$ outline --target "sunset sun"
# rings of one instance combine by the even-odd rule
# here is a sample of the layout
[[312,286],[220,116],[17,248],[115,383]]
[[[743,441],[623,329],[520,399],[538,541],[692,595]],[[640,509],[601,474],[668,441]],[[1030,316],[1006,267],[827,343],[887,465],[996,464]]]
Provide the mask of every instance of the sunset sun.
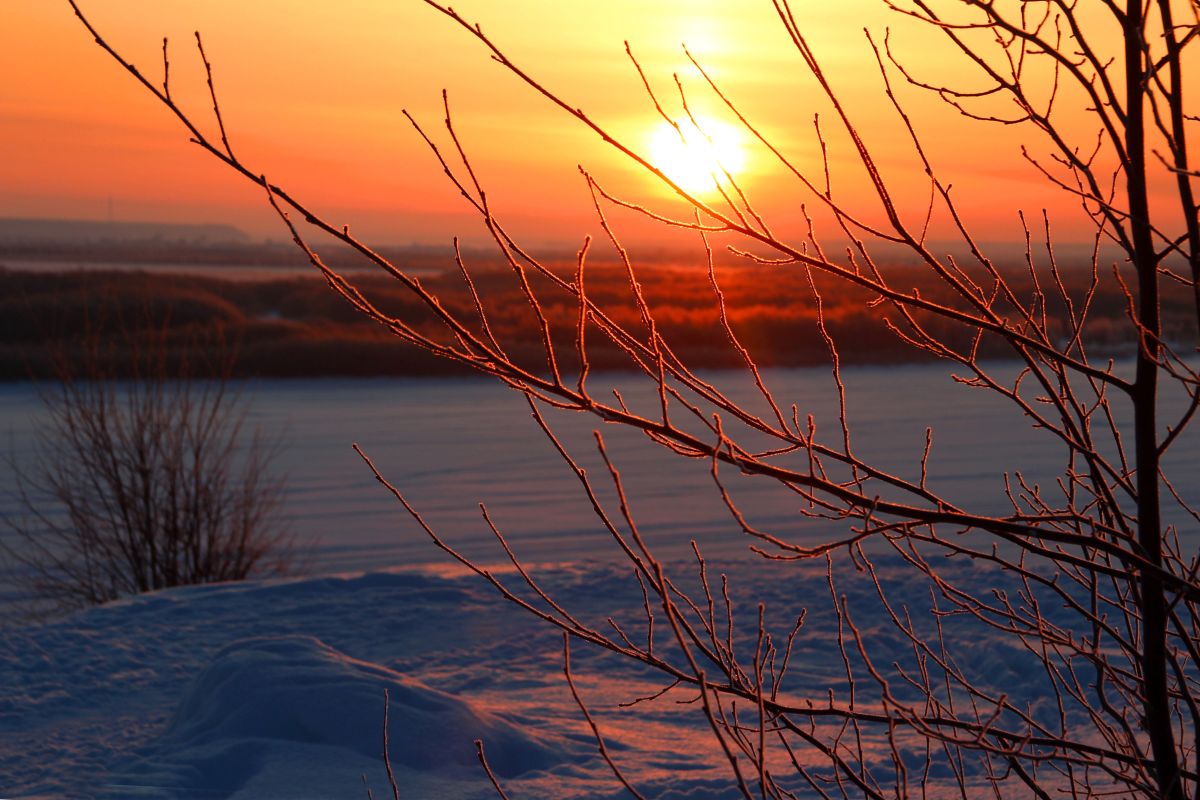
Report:
[[700,194],[716,191],[718,186],[728,185],[730,177],[736,180],[746,163],[742,133],[732,126],[719,121],[698,116],[694,122],[687,118],[677,122],[678,128],[665,121],[653,129],[649,141],[650,162],[681,188],[689,193]]

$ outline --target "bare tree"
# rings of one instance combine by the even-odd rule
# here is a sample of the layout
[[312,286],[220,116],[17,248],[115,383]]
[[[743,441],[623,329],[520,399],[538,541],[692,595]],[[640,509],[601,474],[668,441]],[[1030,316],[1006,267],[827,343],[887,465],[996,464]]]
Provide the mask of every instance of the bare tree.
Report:
[[[170,347],[166,325],[114,334],[93,327],[78,348],[64,348],[57,359],[58,381],[42,389],[46,418],[38,430],[33,462],[12,464],[17,483],[17,512],[4,520],[11,537],[0,545],[40,602],[61,610],[100,604],[123,596],[174,586],[235,580],[285,569],[289,539],[276,516],[283,483],[269,474],[273,447],[256,432],[244,432],[246,408],[228,385],[229,357],[205,369]],[[221,353],[221,337],[210,336],[203,343]]]
[[[813,175],[792,161],[694,61],[710,90],[804,190],[850,247],[834,253],[811,220],[800,242],[779,237],[732,174],[717,172],[714,202],[687,190],[589,116],[529,75],[480,29],[447,6],[425,0],[530,87],[672,189],[685,210],[672,218],[617,198],[583,172],[605,238],[623,264],[641,324],[621,326],[587,291],[589,241],[580,249],[573,274],[558,272],[516,241],[494,213],[446,110],[445,144],[412,119],[449,178],[479,215],[528,301],[528,315],[542,345],[544,365],[523,364],[492,334],[487,298],[475,295],[476,316],[455,316],[413,276],[234,155],[213,90],[216,134],[211,134],[158,83],[120,56],[68,0],[97,42],[180,119],[191,138],[225,165],[260,185],[299,245],[335,291],[401,339],[495,377],[522,393],[645,590],[644,632],[589,625],[545,592],[496,530],[523,581],[520,590],[459,555],[426,526],[429,536],[515,603],[571,637],[658,670],[667,686],[695,697],[743,797],[791,797],[799,780],[818,796],[904,796],[921,793],[935,763],[964,798],[980,783],[1000,794],[1004,781],[1019,781],[1028,795],[1200,797],[1200,585],[1194,526],[1200,519],[1163,465],[1200,405],[1200,378],[1180,339],[1194,341],[1200,318],[1200,232],[1189,148],[1197,119],[1185,96],[1200,32],[1200,6],[1169,0],[1040,0],[1036,2],[881,0],[891,9],[932,26],[963,59],[963,86],[932,82],[892,53],[888,40],[868,36],[864,49],[881,77],[882,97],[928,182],[929,206],[912,215],[897,201],[864,131],[816,56],[788,0],[772,0],[800,62],[822,90],[842,139],[869,181],[879,222],[835,192],[826,131],[813,125],[826,160]],[[709,241],[718,235],[752,263],[808,274],[819,310],[823,282],[833,279],[866,291],[896,337],[954,367],[958,381],[1005,398],[1060,449],[1061,471],[1053,484],[1035,485],[1014,465],[1000,488],[1012,511],[985,514],[927,483],[933,433],[910,474],[893,474],[856,455],[845,409],[829,426],[774,395],[728,319]],[[681,457],[705,461],[736,526],[766,559],[826,559],[844,683],[823,689],[785,681],[791,646],[804,621],[782,638],[759,616],[743,631],[696,551],[700,589],[691,591],[646,545],[600,434],[595,438],[619,501],[609,509],[592,479],[555,436],[542,410],[569,409],[638,430]],[[1050,182],[1076,198],[1094,222],[1089,272],[1078,290],[1058,261],[1048,219],[1027,227],[1023,270],[1008,270],[973,237],[898,91],[897,80],[928,89],[979,125],[1017,125],[1028,131],[1026,155]],[[640,288],[635,263],[604,214],[617,205],[695,233],[720,310],[714,319],[757,387],[765,413],[740,405],[678,357]],[[837,551],[874,577],[877,554],[888,549],[928,583],[931,601],[925,609],[903,607],[876,581],[884,615],[912,652],[907,663],[883,664],[838,590]],[[1034,691],[1054,712],[1042,714],[963,668],[942,620],[965,617],[1010,638],[1040,665]],[[361,253],[419,297],[444,328],[432,337],[382,310],[310,246],[293,216]],[[816,547],[756,527],[725,484],[730,467],[795,494],[807,515],[834,521],[844,533]],[[1088,336],[1097,289],[1111,280],[1129,305],[1124,323],[1136,347],[1132,375],[1091,355]],[[592,390],[588,344],[599,336],[617,347],[658,396],[650,414]],[[1196,299],[1189,329],[1168,340],[1159,309],[1163,293],[1187,293]],[[920,265],[941,287],[935,298],[910,289],[889,258],[899,249]],[[967,558],[998,575],[994,592],[957,579],[938,556]],[[928,220],[936,211],[949,219],[964,256],[940,254],[927,240]],[[978,358],[989,347],[1000,347],[1019,367],[1013,379]],[[554,330],[545,308],[566,301],[577,310],[571,331]],[[664,121],[680,124],[646,78],[647,96]],[[818,315],[840,393],[838,345]],[[1170,419],[1160,417],[1164,385],[1183,400]],[[1083,134],[1068,109],[1087,114]],[[464,283],[475,293],[469,269],[459,258]],[[1167,518],[1186,521],[1186,537]],[[687,94],[676,99],[688,119]]]

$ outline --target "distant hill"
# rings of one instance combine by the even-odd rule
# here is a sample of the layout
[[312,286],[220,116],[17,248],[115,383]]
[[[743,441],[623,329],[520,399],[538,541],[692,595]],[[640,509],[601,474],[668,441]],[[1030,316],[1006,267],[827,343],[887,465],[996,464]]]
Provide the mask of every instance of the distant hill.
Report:
[[246,233],[233,226],[221,224],[176,224],[145,222],[116,222],[66,219],[43,219],[0,218],[0,244],[12,246],[63,245],[78,245],[104,243],[179,243],[217,246],[247,244],[250,240]]

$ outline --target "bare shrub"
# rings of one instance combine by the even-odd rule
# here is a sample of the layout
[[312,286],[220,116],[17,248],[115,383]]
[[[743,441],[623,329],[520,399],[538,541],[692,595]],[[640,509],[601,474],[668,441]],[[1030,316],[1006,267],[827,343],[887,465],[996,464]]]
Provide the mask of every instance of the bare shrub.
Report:
[[[215,368],[196,369],[192,358],[202,348],[192,341],[178,353],[169,346],[166,326],[105,337],[93,331],[72,351],[64,350],[57,363],[58,382],[42,388],[45,418],[37,433],[33,462],[11,464],[18,482],[18,513],[4,521],[11,536],[3,548],[40,602],[64,610],[103,603],[122,596],[174,586],[245,579],[250,574],[280,572],[286,567],[289,540],[275,516],[283,484],[269,474],[273,447],[256,432],[244,436],[246,408],[227,382],[229,358],[219,359]],[[220,337],[208,336],[204,342],[220,351]]]
[[[692,194],[574,105],[530,76],[479,28],[446,6],[427,2],[531,88],[672,189],[683,209],[667,216],[616,198],[584,172],[603,239],[624,265],[635,321],[619,323],[588,292],[590,239],[580,248],[574,271],[555,270],[515,240],[495,214],[447,110],[442,141],[412,120],[447,175],[485,224],[525,300],[521,313],[540,337],[542,363],[532,368],[488,323],[499,311],[481,292],[471,313],[454,313],[415,277],[236,156],[213,92],[216,121],[204,125],[107,44],[70,1],[96,40],[181,121],[190,136],[222,163],[260,185],[297,242],[336,293],[398,337],[494,377],[522,393],[646,594],[639,628],[589,622],[548,594],[496,530],[520,575],[511,582],[459,555],[390,487],[431,539],[517,605],[573,638],[643,665],[703,715],[734,791],[744,797],[921,796],[937,781],[946,793],[1086,797],[1102,795],[1182,798],[1200,794],[1200,561],[1195,550],[1198,516],[1165,459],[1200,408],[1200,375],[1188,355],[1200,323],[1200,228],[1194,191],[1195,109],[1184,104],[1200,28],[1196,3],[1089,0],[1077,2],[883,2],[885,6],[928,24],[963,61],[963,86],[926,79],[893,55],[889,42],[869,37],[863,53],[881,80],[881,102],[895,114],[888,142],[903,142],[927,181],[928,202],[912,212],[885,178],[867,135],[815,54],[787,0],[773,2],[801,68],[823,96],[825,121],[811,132],[825,160],[812,170],[794,162],[696,65],[710,90],[785,175],[792,175],[846,248],[834,248],[813,219],[798,241],[780,236],[731,174],[713,174],[721,192],[709,198]],[[938,457],[933,429],[902,474],[860,457],[843,397],[841,413],[820,421],[773,393],[730,318],[710,247],[716,239],[761,269],[769,293],[771,270],[810,276],[815,331],[828,347],[837,391],[843,392],[837,339],[822,310],[821,287],[832,281],[867,293],[863,311],[883,321],[901,344],[948,363],[960,383],[998,395],[1058,448],[1058,474],[1049,482],[1031,483],[1022,463],[1012,463],[995,489],[1003,512],[946,493],[926,476]],[[596,434],[613,503],[554,434],[544,410],[552,406],[637,429],[654,444],[707,465],[736,532],[768,560],[828,559],[828,605],[837,622],[827,652],[843,674],[829,685],[813,686],[787,670],[794,640],[808,635],[803,618],[781,632],[768,623],[769,608],[738,619],[699,550],[691,575],[674,574],[642,538],[620,474]],[[904,81],[935,93],[978,125],[1022,126],[1028,135],[1024,153],[1046,178],[1077,199],[1094,223],[1080,290],[1069,291],[1047,219],[1023,224],[1026,247],[1014,271],[990,256],[968,225],[894,85]],[[693,371],[664,334],[639,282],[636,261],[604,214],[617,206],[693,232],[718,310],[710,319],[759,391],[757,406],[738,405],[713,379]],[[419,298],[442,327],[436,335],[380,308],[369,293],[330,267],[293,218],[361,253]],[[726,480],[733,470],[795,496],[802,515],[826,521],[833,534],[816,544],[757,526]],[[1006,639],[1033,664],[1020,697],[973,667],[972,640],[948,631],[962,619]],[[590,351],[605,340],[654,391],[653,408],[632,408],[591,370]],[[1136,342],[1131,366],[1091,356],[1093,302],[1114,290],[1127,308],[1115,338],[1110,317],[1093,337]],[[871,623],[888,628],[889,649],[869,635],[838,587],[850,583],[846,569],[871,581],[879,598]],[[926,586],[928,601],[894,594],[875,566],[884,552]],[[1167,292],[1191,298],[1185,345],[1167,339],[1159,311]],[[871,208],[850,207],[835,188],[845,155],[871,188]],[[936,295],[916,290],[893,261],[899,251],[941,285]],[[926,239],[935,212],[958,239],[952,256]],[[650,104],[670,124],[687,119],[687,103],[671,114],[646,79]],[[568,302],[576,312],[571,326],[552,325],[543,309]],[[1004,352],[1014,371],[980,358]],[[974,570],[951,570],[946,558],[974,563]],[[473,289],[472,272],[459,260],[464,283]],[[1159,406],[1164,385],[1177,404]]]

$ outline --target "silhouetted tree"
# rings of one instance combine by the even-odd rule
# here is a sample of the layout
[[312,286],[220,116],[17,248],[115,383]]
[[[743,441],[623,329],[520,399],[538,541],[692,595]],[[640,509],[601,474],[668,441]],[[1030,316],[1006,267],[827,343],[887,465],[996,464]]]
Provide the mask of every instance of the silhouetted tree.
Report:
[[[446,144],[412,121],[455,186],[478,213],[526,297],[528,318],[544,345],[544,367],[529,369],[491,332],[487,297],[478,297],[475,316],[452,315],[416,278],[235,155],[213,91],[217,133],[210,134],[159,85],[116,53],[70,1],[96,40],[175,115],[201,147],[263,189],[298,243],[335,292],[402,339],[499,379],[523,394],[646,591],[644,632],[590,626],[543,590],[515,553],[521,591],[430,537],[512,601],[571,637],[645,665],[697,701],[740,794],[746,797],[793,797],[786,771],[821,796],[903,796],[922,793],[935,765],[964,798],[980,784],[1004,795],[1004,781],[1018,781],[1032,797],[1130,795],[1178,798],[1200,795],[1200,569],[1194,527],[1182,539],[1163,514],[1169,505],[1191,527],[1198,521],[1163,462],[1200,406],[1200,378],[1191,359],[1163,336],[1159,311],[1163,292],[1190,292],[1200,310],[1200,233],[1190,152],[1197,118],[1184,90],[1196,72],[1197,4],[1169,0],[883,1],[884,5],[932,26],[963,59],[963,86],[927,80],[871,36],[865,50],[884,83],[881,101],[896,114],[888,138],[907,142],[915,163],[928,176],[929,206],[913,215],[900,206],[852,107],[823,68],[788,0],[773,0],[779,20],[870,187],[879,222],[834,190],[826,132],[813,127],[826,159],[812,171],[791,160],[696,63],[710,89],[785,174],[792,175],[850,245],[834,253],[813,222],[802,240],[781,238],[731,174],[715,174],[716,200],[690,192],[584,112],[524,71],[480,29],[447,6],[426,0],[535,91],[671,188],[685,211],[670,218],[614,197],[585,171],[600,227],[626,268],[641,324],[621,327],[590,299],[586,279],[590,241],[580,249],[574,275],[558,273],[515,240],[491,206],[446,111]],[[959,381],[1005,398],[1059,447],[1061,471],[1054,482],[1034,485],[1014,463],[999,488],[1011,511],[979,511],[925,481],[934,434],[909,475],[893,474],[856,454],[846,413],[822,425],[773,393],[722,310],[713,318],[758,388],[764,412],[740,405],[677,357],[640,290],[635,263],[603,213],[610,206],[630,208],[692,232],[707,256],[712,292],[723,300],[708,241],[718,234],[765,269],[823,273],[872,293],[870,313],[885,317],[897,338],[954,366]],[[642,431],[651,442],[705,463],[736,525],[768,559],[811,559],[845,551],[858,569],[876,574],[872,558],[889,549],[929,584],[928,607],[904,608],[876,581],[887,620],[911,654],[906,663],[884,664],[837,591],[839,572],[830,560],[830,599],[839,624],[831,650],[844,666],[844,682],[825,688],[785,679],[791,639],[772,635],[761,611],[747,632],[707,583],[690,593],[641,538],[615,465],[606,476],[618,493],[618,508],[608,509],[589,476],[555,437],[542,409],[569,409]],[[1095,224],[1088,287],[1068,292],[1047,221],[1026,232],[1026,290],[1020,288],[971,233],[922,140],[920,126],[891,87],[898,80],[929,89],[978,125],[1022,125],[1031,162],[1052,182],[1078,199]],[[383,311],[309,245],[293,217],[355,249],[413,292],[444,325],[434,337]],[[961,646],[942,632],[946,616],[967,617],[1008,636],[1040,666],[1027,689],[1044,714],[960,666]],[[834,521],[842,533],[815,547],[754,526],[723,481],[730,468],[794,493],[808,516]],[[1097,285],[1118,282],[1129,304],[1125,323],[1137,344],[1132,375],[1089,354],[1086,335]],[[594,388],[587,348],[597,336],[613,342],[660,399],[646,414]],[[560,359],[542,304],[567,298],[577,309],[573,360]],[[938,278],[946,291],[935,299],[910,289],[889,263],[898,250]],[[926,241],[928,220],[935,211],[949,220],[963,256],[941,254]],[[937,556],[968,558],[997,577],[962,581]],[[976,356],[996,344],[1018,365],[1015,378]],[[1164,384],[1183,401],[1168,419],[1159,404]],[[691,114],[670,114],[646,80],[653,107],[673,126]],[[818,315],[841,393],[837,344]],[[1066,329],[1052,329],[1048,308],[1063,310]]]

